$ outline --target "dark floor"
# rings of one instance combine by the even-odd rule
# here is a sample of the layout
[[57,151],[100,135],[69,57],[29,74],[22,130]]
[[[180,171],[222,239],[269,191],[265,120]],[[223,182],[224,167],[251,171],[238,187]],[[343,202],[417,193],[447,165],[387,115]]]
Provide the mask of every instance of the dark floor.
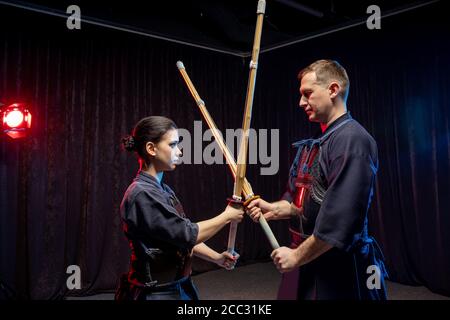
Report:
[[[272,262],[258,263],[245,266],[239,267],[232,271],[220,270],[211,271],[194,276],[193,279],[200,292],[200,298],[203,300],[272,300],[276,299],[278,287],[281,276],[274,266]],[[425,287],[418,287],[408,286],[387,281],[388,297],[391,300],[450,300],[450,297],[447,297],[433,293]],[[103,300],[113,299],[113,294],[100,294],[98,295],[80,298],[67,298],[70,299]]]

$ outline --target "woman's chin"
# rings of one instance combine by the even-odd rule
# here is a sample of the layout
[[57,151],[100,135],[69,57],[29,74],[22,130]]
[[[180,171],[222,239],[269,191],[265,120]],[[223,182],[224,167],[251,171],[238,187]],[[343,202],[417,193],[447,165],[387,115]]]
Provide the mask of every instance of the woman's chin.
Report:
[[176,169],[177,165],[177,164],[174,163],[170,165],[170,169],[168,170],[172,171]]
[[167,165],[163,170],[162,168],[162,171],[167,172],[174,171],[176,169],[176,165],[174,164],[169,164],[171,165]]

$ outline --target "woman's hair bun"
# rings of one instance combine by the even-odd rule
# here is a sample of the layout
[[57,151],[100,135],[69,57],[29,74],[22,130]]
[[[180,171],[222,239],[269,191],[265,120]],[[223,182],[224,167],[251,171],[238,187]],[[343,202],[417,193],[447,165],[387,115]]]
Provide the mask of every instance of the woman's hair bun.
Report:
[[133,136],[130,135],[122,139],[122,143],[124,147],[127,151],[135,151],[135,140]]

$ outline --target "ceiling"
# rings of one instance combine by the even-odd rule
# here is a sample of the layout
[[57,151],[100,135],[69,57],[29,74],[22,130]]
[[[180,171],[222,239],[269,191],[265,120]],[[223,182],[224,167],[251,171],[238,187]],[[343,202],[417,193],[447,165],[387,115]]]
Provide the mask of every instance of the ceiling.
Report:
[[[127,31],[203,47],[243,56],[249,55],[252,47],[256,18],[257,0],[221,0],[161,1],[138,1],[132,0],[116,2],[63,0],[57,1],[0,1],[0,5],[16,6],[28,10],[67,17],[66,9],[69,5],[76,4],[80,7],[82,21],[117,28]],[[390,0],[360,0],[356,1],[340,0],[267,0],[261,48],[268,49],[283,45],[338,28],[365,22],[369,15],[366,11],[369,5],[376,4],[381,8],[382,15],[399,13],[428,5],[438,1]]]

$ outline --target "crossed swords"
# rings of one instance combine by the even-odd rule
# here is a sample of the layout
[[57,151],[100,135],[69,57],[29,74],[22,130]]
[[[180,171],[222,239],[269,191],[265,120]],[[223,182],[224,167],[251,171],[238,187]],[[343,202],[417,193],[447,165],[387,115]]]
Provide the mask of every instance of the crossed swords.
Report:
[[[257,10],[257,19],[253,45],[252,56],[249,67],[249,75],[243,123],[242,127],[243,133],[241,138],[237,164],[224,141],[222,136],[207,109],[205,103],[201,98],[189,77],[182,62],[178,61],[177,66],[189,90],[201,112],[224,156],[232,174],[235,180],[233,191],[233,200],[240,203],[244,194],[244,206],[248,205],[252,200],[259,198],[259,196],[255,196],[250,184],[245,177],[246,169],[246,161],[248,150],[248,143],[254,92],[258,62],[263,20],[266,4],[265,0],[259,0]],[[273,249],[276,249],[280,247],[264,216],[260,214],[259,222]],[[237,230],[237,222],[232,222],[230,226],[227,251],[234,255],[235,251],[234,249]]]

